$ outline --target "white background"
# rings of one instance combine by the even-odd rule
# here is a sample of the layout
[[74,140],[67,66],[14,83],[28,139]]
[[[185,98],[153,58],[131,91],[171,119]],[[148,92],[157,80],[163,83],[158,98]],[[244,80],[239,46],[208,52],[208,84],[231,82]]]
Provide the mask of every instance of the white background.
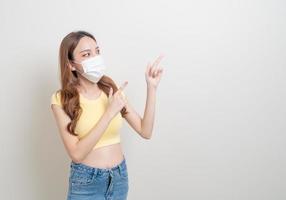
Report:
[[84,30],[91,32],[97,39],[108,67],[108,73],[119,85],[125,80],[130,81],[125,91],[130,101],[137,111],[142,115],[144,110],[146,95],[145,68],[148,61],[153,61],[161,52],[166,55],[162,63],[165,70],[157,92],[156,111],[156,119],[152,140],[144,140],[125,123],[121,131],[122,142],[127,160],[130,185],[129,200],[172,200],[176,199],[215,200],[286,200],[285,185],[286,181],[286,135],[286,89],[285,71],[286,36],[286,3],[282,0],[252,0],[150,1],[91,1],[34,1],[2,1],[0,2],[1,44],[1,133],[0,153],[1,157],[0,172],[0,198],[10,200],[61,200],[66,198],[69,164],[69,160],[57,130],[50,107],[50,95],[59,88],[58,53],[59,45],[63,37],[71,31]]

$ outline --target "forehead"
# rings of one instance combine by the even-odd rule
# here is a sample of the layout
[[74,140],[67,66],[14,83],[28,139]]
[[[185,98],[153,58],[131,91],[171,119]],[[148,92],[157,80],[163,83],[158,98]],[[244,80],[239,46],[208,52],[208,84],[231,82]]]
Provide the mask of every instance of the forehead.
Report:
[[93,50],[97,47],[97,44],[92,38],[85,36],[81,38],[76,47],[74,50],[74,54],[76,54],[80,52],[81,51],[88,49]]

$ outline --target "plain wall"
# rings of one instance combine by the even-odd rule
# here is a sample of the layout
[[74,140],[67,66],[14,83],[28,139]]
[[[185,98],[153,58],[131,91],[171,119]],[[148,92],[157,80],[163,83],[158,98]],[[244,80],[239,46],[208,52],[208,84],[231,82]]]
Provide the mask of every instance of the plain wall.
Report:
[[125,122],[121,131],[122,143],[127,161],[129,173],[129,200],[159,199],[170,200],[178,199],[213,200],[286,200],[285,186],[286,182],[286,135],[286,89],[285,71],[286,36],[286,2],[281,0],[250,0],[154,1],[149,0],[141,1],[57,1],[53,0],[45,1],[26,0],[26,1],[0,1],[1,43],[1,126],[2,130],[0,148],[1,161],[0,168],[0,198],[10,200],[38,200],[65,199],[68,185],[69,159],[59,135],[50,107],[50,95],[60,87],[58,64],[58,48],[63,37],[70,32],[76,30],[85,30],[94,34],[97,39],[108,67],[107,74],[120,84],[125,80],[130,81],[125,91],[130,102],[139,113],[143,115],[146,97],[146,83],[144,74],[147,63],[154,60],[161,53],[166,54],[162,64],[164,71],[157,93],[156,106],[156,118],[152,140],[144,140]]

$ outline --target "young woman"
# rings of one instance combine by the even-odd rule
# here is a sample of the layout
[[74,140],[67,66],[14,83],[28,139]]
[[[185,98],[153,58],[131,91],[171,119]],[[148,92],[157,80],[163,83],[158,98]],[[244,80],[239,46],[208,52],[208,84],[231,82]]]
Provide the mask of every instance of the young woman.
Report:
[[70,167],[69,183],[67,199],[79,200],[83,199],[98,200],[110,199],[115,200],[126,200],[129,187],[128,182],[128,175],[126,159],[121,148],[119,131],[122,125],[123,117],[127,122],[142,138],[151,139],[154,120],[156,93],[157,88],[164,69],[158,66],[163,56],[159,56],[153,64],[148,64],[146,68],[145,75],[147,86],[147,94],[146,105],[143,118],[135,111],[127,100],[126,96],[123,91],[128,82],[126,81],[118,88],[116,83],[109,77],[105,75],[105,67],[103,59],[100,53],[100,49],[94,36],[84,31],[70,32],[61,42],[59,53],[59,57],[61,84],[61,89],[53,93],[51,97],[51,108],[62,140],[65,148],[71,160]]

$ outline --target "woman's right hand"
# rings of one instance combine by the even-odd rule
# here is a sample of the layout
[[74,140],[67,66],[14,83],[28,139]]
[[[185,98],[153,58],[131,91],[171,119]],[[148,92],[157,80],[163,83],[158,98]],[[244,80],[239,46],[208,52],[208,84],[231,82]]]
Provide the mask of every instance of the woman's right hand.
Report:
[[122,93],[121,93],[128,83],[128,81],[125,81],[118,89],[113,95],[113,91],[112,86],[110,89],[108,99],[109,104],[107,110],[107,111],[111,114],[112,118],[118,114],[122,109],[126,105],[127,101]]

